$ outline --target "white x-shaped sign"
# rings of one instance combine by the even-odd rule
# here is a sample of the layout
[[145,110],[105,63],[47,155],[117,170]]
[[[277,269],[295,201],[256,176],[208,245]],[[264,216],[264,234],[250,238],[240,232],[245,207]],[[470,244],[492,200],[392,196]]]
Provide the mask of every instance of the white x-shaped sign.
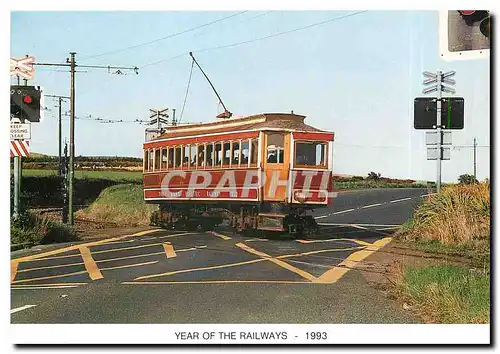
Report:
[[17,75],[27,79],[31,79],[33,77],[34,69],[33,65],[35,58],[31,56],[19,59],[10,58],[10,75]]

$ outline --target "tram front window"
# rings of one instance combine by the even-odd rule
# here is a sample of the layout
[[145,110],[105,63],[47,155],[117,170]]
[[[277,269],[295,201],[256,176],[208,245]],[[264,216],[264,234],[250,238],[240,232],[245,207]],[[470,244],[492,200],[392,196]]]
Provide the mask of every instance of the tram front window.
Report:
[[326,143],[322,142],[297,142],[296,145],[296,149],[295,164],[301,166],[320,166],[324,167],[327,165],[326,156]]

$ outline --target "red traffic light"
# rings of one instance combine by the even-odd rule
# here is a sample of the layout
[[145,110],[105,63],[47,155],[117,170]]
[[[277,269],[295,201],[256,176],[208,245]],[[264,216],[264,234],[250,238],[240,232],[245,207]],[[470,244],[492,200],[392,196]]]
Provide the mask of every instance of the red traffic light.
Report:
[[462,15],[467,16],[474,14],[477,11],[475,10],[459,10],[459,11]]
[[23,97],[23,101],[25,104],[29,104],[32,103],[32,99],[31,96],[30,96],[27,95]]

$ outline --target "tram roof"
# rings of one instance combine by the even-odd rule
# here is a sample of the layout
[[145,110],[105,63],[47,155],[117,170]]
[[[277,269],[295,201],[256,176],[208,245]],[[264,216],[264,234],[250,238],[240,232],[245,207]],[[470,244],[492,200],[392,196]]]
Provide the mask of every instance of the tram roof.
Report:
[[289,113],[265,113],[255,115],[225,119],[203,123],[185,124],[167,127],[164,133],[153,140],[193,136],[202,134],[217,133],[224,133],[247,130],[257,130],[280,129],[303,132],[327,132],[311,126],[304,123],[305,116]]

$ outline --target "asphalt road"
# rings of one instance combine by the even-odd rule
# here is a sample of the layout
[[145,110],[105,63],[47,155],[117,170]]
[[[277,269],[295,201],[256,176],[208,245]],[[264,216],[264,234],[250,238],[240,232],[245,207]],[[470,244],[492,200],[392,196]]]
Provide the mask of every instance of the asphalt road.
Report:
[[189,232],[174,230],[158,230],[28,254],[13,258],[11,266],[11,323],[406,323],[414,321],[392,301],[367,283],[359,267],[361,261],[390,241],[392,232],[411,215],[412,211],[429,191],[421,189],[386,189],[340,193],[331,207],[315,211],[314,215],[322,225],[320,233],[309,239],[282,238],[235,234],[222,227],[216,232]]

